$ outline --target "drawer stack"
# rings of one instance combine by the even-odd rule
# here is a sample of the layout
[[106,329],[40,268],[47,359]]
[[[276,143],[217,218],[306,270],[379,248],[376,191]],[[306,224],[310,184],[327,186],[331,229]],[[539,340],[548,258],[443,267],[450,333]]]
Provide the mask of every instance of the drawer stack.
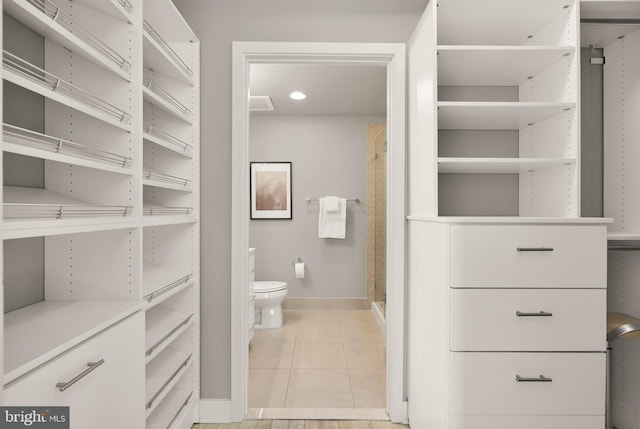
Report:
[[[435,316],[441,321],[448,316],[447,337],[425,330],[422,335],[413,329],[410,338],[410,372],[422,373],[434,383],[424,389],[411,374],[410,399],[410,415],[423,414],[431,421],[428,413],[413,409],[422,405],[428,410],[432,405],[421,403],[422,390],[436,389],[435,368],[423,372],[416,359],[422,355],[429,366],[429,361],[446,366],[449,375],[440,379],[449,395],[448,412],[440,417],[442,424],[434,427],[463,429],[470,428],[603,428],[604,424],[606,373],[605,366],[606,334],[606,227],[590,225],[526,225],[443,223],[425,225],[412,222],[412,250],[425,245],[424,235],[434,228],[447,243],[439,243],[444,264],[436,265],[429,260],[426,270],[411,269],[410,278],[411,326],[438,326],[438,321],[420,314],[422,300],[439,299],[429,289],[441,287],[441,295],[447,294],[448,309]],[[427,290],[415,282],[430,269],[435,269],[425,275],[442,282],[430,284]],[[437,343],[441,337],[442,359],[433,359],[433,345]]]

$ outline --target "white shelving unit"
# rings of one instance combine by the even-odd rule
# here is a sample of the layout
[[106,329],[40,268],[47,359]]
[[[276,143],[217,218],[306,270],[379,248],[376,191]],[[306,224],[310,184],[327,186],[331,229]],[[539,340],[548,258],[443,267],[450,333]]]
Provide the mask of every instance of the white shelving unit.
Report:
[[[410,201],[416,212],[435,216],[498,215],[530,217],[579,217],[579,79],[577,43],[578,25],[578,9],[572,1],[561,4],[553,0],[545,0],[534,3],[525,0],[507,1],[495,0],[488,6],[462,0],[443,0],[433,14],[424,17],[432,28],[428,47],[409,61],[420,62],[412,67],[426,78],[421,81],[434,83],[410,88],[410,92],[427,98],[432,95],[436,103],[417,107],[420,119],[414,122],[414,139],[424,142],[420,147],[412,147],[418,156],[410,158],[417,163],[410,173],[411,181],[426,190],[422,195],[416,194]],[[495,206],[497,211],[475,210],[473,200],[465,207],[459,203],[468,195],[482,193],[489,206]],[[509,141],[503,144],[504,150],[495,150],[495,142],[482,136],[497,130],[510,131]],[[448,146],[458,147],[458,154],[450,159]],[[492,175],[478,180],[475,174]],[[423,162],[424,158],[436,160],[433,164]],[[556,191],[550,194],[549,187],[555,187]]]
[[530,427],[592,429],[605,427],[605,372],[607,283],[606,218],[580,218],[580,98],[579,1],[535,0],[443,0],[429,3],[408,47],[409,66],[408,223],[408,297],[411,328],[408,341],[408,413],[410,426],[440,429],[505,429]]
[[146,428],[189,428],[194,419],[199,399],[199,260],[196,255],[199,248],[199,225],[197,219],[199,211],[199,47],[197,39],[171,2],[167,0],[144,0],[143,41],[143,143],[143,296],[147,301],[146,312]]
[[[3,344],[3,405],[25,405],[34,399],[48,405],[72,406],[72,427],[112,428],[118,427],[187,429],[198,420],[199,374],[199,42],[170,0],[44,0],[2,0],[7,37],[3,41],[4,101],[13,107],[2,115],[3,195],[4,216],[0,226],[4,244],[4,316],[1,320]],[[65,393],[49,397],[58,383],[86,373],[88,361],[92,370]],[[107,408],[118,413],[105,414]]]

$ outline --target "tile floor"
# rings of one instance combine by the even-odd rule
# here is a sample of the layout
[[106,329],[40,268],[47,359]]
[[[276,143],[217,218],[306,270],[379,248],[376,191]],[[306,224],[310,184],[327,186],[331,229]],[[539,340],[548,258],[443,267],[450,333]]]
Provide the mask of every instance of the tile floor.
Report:
[[385,353],[385,339],[370,310],[284,310],[285,325],[280,329],[256,330],[249,354],[249,408],[386,408]]

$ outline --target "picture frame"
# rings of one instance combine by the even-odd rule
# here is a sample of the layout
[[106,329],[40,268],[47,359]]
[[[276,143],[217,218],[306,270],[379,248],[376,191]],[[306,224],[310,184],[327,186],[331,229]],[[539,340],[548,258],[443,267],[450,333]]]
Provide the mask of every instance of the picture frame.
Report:
[[251,210],[250,217],[253,220],[257,220],[292,219],[292,162],[250,162],[250,206]]

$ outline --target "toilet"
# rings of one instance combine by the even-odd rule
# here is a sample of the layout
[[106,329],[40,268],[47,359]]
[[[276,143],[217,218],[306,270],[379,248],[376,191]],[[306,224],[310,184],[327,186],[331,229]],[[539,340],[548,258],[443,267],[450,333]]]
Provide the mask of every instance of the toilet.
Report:
[[254,300],[255,310],[256,329],[278,328],[283,325],[282,303],[288,292],[286,282],[278,281],[255,281],[254,286],[255,302]]

